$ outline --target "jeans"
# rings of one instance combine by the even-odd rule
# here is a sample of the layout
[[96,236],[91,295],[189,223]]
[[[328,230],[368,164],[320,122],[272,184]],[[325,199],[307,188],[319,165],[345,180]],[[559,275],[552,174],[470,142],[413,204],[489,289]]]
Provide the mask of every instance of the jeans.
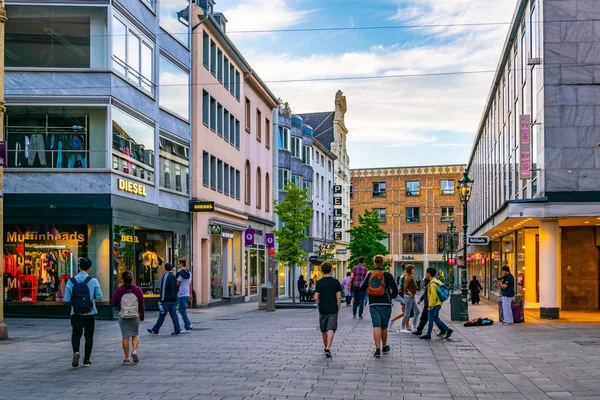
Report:
[[351,304],[352,296],[350,295],[346,295],[345,297],[346,299],[346,303],[348,307]]
[[32,167],[35,161],[36,155],[39,157],[40,164],[45,167],[46,165],[46,159],[45,144],[44,137],[39,134],[34,134],[30,136],[30,142],[28,154],[28,166]]
[[409,321],[411,317],[411,312],[414,312],[413,324],[416,325],[416,322],[419,316],[420,311],[415,299],[413,296],[406,295],[404,296],[405,304],[405,312],[404,316],[402,320],[402,327],[406,326]]
[[184,324],[185,329],[187,330],[191,330],[192,326],[188,316],[187,313],[187,303],[189,299],[189,296],[181,296],[183,297],[178,297],[179,314],[180,313],[181,314]]
[[354,297],[353,310],[353,315],[356,316],[357,314],[357,308],[358,310],[358,314],[361,318],[362,317],[364,310],[364,300],[365,292],[361,290],[359,286],[353,286],[352,290],[353,290]]
[[[428,323],[428,315],[427,306],[425,303],[424,309],[420,316],[420,319],[419,324],[417,328],[417,333],[421,334],[423,330]],[[436,326],[443,332],[444,330],[440,325],[436,323]]]
[[439,318],[439,314],[442,307],[438,305],[429,311],[428,316],[428,325],[427,336],[431,336],[431,335],[433,328],[434,323],[441,329],[444,331],[448,331],[449,329],[447,325]]
[[513,297],[510,297],[502,296],[503,319],[504,320],[503,322],[509,323],[513,323],[512,305]]
[[159,313],[159,317],[156,323],[152,329],[152,331],[158,334],[161,327],[166,317],[167,313],[170,314],[174,328],[174,332],[177,334],[181,333],[181,330],[178,317],[176,312],[177,302],[164,302],[163,305],[164,313]]
[[93,340],[95,324],[95,315],[84,316],[82,315],[72,315],[71,318],[72,334],[71,341],[74,354],[80,352],[80,343],[82,335],[85,337],[85,346],[84,361],[90,360],[93,346]]

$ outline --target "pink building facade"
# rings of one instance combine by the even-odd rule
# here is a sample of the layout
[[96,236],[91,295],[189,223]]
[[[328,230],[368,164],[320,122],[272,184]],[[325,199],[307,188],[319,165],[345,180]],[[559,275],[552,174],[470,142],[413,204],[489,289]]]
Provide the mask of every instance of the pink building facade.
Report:
[[196,26],[192,36],[193,85],[192,90],[193,116],[192,143],[192,231],[193,287],[198,305],[245,301],[259,292],[259,288],[267,283],[267,271],[270,264],[266,243],[273,226],[272,198],[273,154],[273,112],[278,103],[276,98],[253,72],[226,34],[226,20],[222,14],[213,12],[214,3],[209,0],[202,7],[194,5],[192,10],[192,26]]

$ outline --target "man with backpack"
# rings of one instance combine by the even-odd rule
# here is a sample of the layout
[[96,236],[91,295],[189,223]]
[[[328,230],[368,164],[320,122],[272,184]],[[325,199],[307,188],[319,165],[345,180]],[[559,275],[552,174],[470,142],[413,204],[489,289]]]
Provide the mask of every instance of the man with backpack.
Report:
[[92,263],[88,258],[79,258],[78,263],[79,273],[67,281],[64,298],[65,302],[71,302],[71,317],[72,335],[71,339],[73,351],[72,366],[75,368],[79,366],[81,337],[85,336],[85,349],[83,367],[92,367],[91,357],[95,324],[95,315],[97,314],[96,301],[102,300],[102,293],[98,280],[89,275]]
[[170,315],[174,328],[172,335],[179,336],[181,335],[181,330],[178,317],[176,311],[178,298],[177,285],[177,279],[172,272],[174,266],[170,263],[165,263],[165,273],[163,276],[161,283],[161,295],[160,300],[158,303],[160,310],[159,316],[157,321],[153,328],[146,330],[153,335],[158,335],[160,329],[166,317],[167,312]]
[[190,298],[190,292],[192,273],[187,268],[186,260],[182,259],[178,261],[178,270],[176,274],[178,289],[178,299],[179,313],[181,314],[184,324],[185,333],[191,333],[193,327],[187,313],[187,304]]
[[421,339],[430,340],[434,322],[441,330],[446,332],[445,338],[449,339],[453,332],[439,317],[440,310],[443,303],[448,297],[449,293],[441,281],[435,278],[437,271],[435,268],[429,267],[426,272],[426,278],[430,281],[427,287],[428,315],[428,329],[426,335],[420,337]]
[[362,290],[367,292],[369,299],[369,305],[373,328],[373,333],[376,350],[374,356],[378,358],[383,354],[389,353],[391,349],[387,344],[388,330],[389,321],[391,316],[392,301],[398,294],[398,288],[394,279],[390,273],[383,270],[384,257],[378,254],[374,259],[375,270],[368,273],[361,287]]
[[[412,332],[413,335],[421,336],[425,327],[428,323],[428,295],[427,288],[429,283],[429,279],[427,277],[422,280],[422,284],[424,289],[417,304],[419,305],[424,301],[424,306],[423,311],[420,315],[419,323],[415,331]],[[439,325],[436,326],[441,330],[438,336],[445,336],[447,332]]]

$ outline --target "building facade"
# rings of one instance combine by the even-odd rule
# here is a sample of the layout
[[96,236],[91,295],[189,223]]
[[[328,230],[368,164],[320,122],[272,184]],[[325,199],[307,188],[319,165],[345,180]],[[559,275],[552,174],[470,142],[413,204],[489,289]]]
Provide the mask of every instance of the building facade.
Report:
[[462,230],[462,208],[457,189],[458,182],[465,166],[449,165],[444,166],[409,167],[366,169],[351,170],[352,183],[351,210],[354,224],[358,224],[358,217],[368,210],[378,213],[381,226],[388,236],[386,243],[392,259],[392,273],[397,276],[401,274],[401,264],[413,264],[416,268],[415,277],[423,277],[428,267],[434,267],[440,271],[439,277],[444,281],[456,283],[457,275],[454,268],[449,269],[445,254],[446,243],[450,243],[448,229],[449,223],[455,223],[456,231],[452,241],[452,251],[457,252],[459,244],[459,235]]
[[558,318],[560,310],[599,310],[599,279],[598,266],[600,238],[600,148],[600,120],[598,116],[600,97],[597,51],[600,42],[594,17],[600,14],[600,3],[584,1],[519,0],[517,5],[480,123],[468,166],[469,173],[474,182],[468,215],[470,235],[491,237],[491,246],[469,247],[470,269],[486,276],[491,298],[496,298],[500,292],[493,280],[499,276],[501,266],[508,265],[516,278],[516,292],[524,299],[526,307],[539,308],[541,318]]
[[273,170],[272,163],[272,132],[273,110],[277,105],[277,100],[251,68],[226,34],[226,17],[214,11],[214,1],[207,0],[193,6],[193,75],[192,98],[194,122],[193,127],[193,153],[196,163],[192,168],[192,200],[200,205],[200,212],[193,212],[193,228],[194,270],[197,278],[192,283],[200,304],[216,304],[235,301],[243,301],[258,294],[259,288],[268,282],[267,274],[273,263],[267,251],[266,238],[274,225],[271,198]]
[[121,272],[129,270],[143,290],[148,309],[154,308],[159,297],[160,281],[166,263],[182,259],[189,261],[190,250],[189,195],[191,115],[189,90],[191,61],[189,23],[190,2],[186,0],[162,1],[131,0],[71,1],[61,6],[25,0],[7,3],[6,46],[6,97],[5,134],[9,155],[4,177],[5,223],[4,264],[7,271],[5,297],[6,315],[68,316],[68,307],[63,300],[67,278],[76,274],[78,256],[92,259],[94,275],[100,282],[106,298],[99,306],[100,317],[111,318],[113,311],[107,301],[120,283]]
[[345,115],[347,111],[347,101],[341,90],[335,94],[334,111],[300,114],[305,123],[313,127],[314,131],[314,138],[336,157],[333,164],[334,174],[333,190],[334,210],[334,239],[337,263],[336,277],[341,279],[350,267],[348,261],[349,257],[347,247],[351,236],[347,232],[350,228],[350,161],[346,147],[348,131],[345,124]]

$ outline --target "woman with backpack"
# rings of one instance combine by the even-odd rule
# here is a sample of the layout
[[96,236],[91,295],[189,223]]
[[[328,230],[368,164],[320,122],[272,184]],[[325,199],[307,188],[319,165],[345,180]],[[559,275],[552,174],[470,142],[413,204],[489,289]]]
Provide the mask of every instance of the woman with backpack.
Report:
[[[122,272],[123,285],[116,289],[112,299],[112,303],[113,307],[118,307],[119,311],[119,323],[122,334],[122,344],[125,356],[122,364],[130,364],[132,358],[134,363],[139,363],[139,357],[137,352],[139,344],[139,326],[141,321],[144,321],[144,314],[145,312],[143,294],[141,288],[133,284],[133,274],[129,271]],[[129,355],[130,343],[130,337],[132,346],[131,359]]]

